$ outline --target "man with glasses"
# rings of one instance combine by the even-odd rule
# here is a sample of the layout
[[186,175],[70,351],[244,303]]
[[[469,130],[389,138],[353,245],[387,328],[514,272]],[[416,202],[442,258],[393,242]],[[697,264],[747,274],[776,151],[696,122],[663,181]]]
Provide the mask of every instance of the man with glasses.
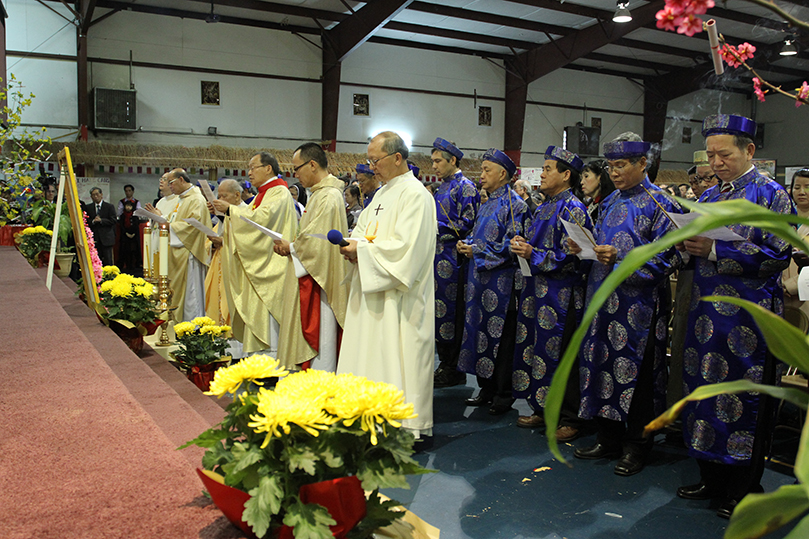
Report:
[[[729,519],[737,503],[749,492],[762,492],[761,479],[771,433],[773,401],[762,394],[743,393],[718,397],[688,404],[683,411],[683,431],[686,447],[699,464],[700,483],[679,487],[677,494],[680,498],[700,500],[716,499],[722,502],[716,515]],[[706,384],[747,379],[757,383],[772,384],[776,381],[776,364],[753,318],[744,310],[730,303],[697,301],[692,303],[685,343],[683,378],[686,391],[691,392]],[[782,315],[783,294],[780,282],[782,271],[788,267],[791,249],[788,243],[771,233],[749,225],[737,224],[728,227],[743,237],[744,241],[722,241],[696,236],[677,246],[696,260],[691,298],[707,295],[731,296],[748,300]],[[752,163],[755,147],[756,122],[744,117],[735,115],[715,115],[704,119],[702,134],[706,138],[707,158],[720,183],[704,192],[700,201],[707,203],[743,198],[778,213],[795,213],[791,199],[783,187],[760,174]]]
[[368,164],[358,164],[356,167],[357,178],[362,195],[362,202],[364,208],[368,207],[377,191],[380,189],[380,184],[379,179],[375,177],[374,169]]
[[352,263],[349,270],[350,290],[337,373],[350,372],[372,380],[390,383],[403,390],[405,402],[413,403],[418,418],[403,420],[403,426],[424,442],[432,433],[433,368],[435,357],[434,293],[433,258],[435,253],[436,207],[432,196],[413,175],[407,165],[408,149],[398,134],[388,131],[374,137],[367,148],[368,164],[383,185],[374,197],[373,203],[362,212],[346,246],[340,248],[340,252]]
[[690,180],[693,193],[698,200],[704,192],[711,187],[715,186],[719,182],[718,178],[711,169],[706,150],[699,150],[694,152],[693,156],[695,171]]
[[[597,420],[597,443],[591,447],[575,449],[574,456],[583,459],[621,458],[613,470],[617,475],[630,476],[642,471],[653,440],[643,436],[644,426],[664,410],[666,403],[666,341],[669,312],[662,308],[663,288],[669,286],[669,276],[682,262],[673,246],[651,259],[620,285],[601,308],[583,344],[580,374],[581,386],[580,418]],[[651,144],[632,133],[625,133],[603,147],[611,178],[617,189],[604,200],[594,232],[597,261],[592,262],[585,295],[589,300],[610,273],[633,248],[657,241],[676,227],[667,214],[681,212],[680,207],[659,188],[650,182],[646,171]],[[580,247],[569,239],[569,245],[574,253],[580,252]]]
[[[302,187],[311,190],[311,196],[300,220],[300,228],[297,237],[275,241],[274,252],[291,258],[292,264],[288,264],[284,286],[285,303],[282,316],[280,346],[278,357],[285,366],[292,367],[302,364],[316,369],[335,372],[337,364],[337,348],[345,317],[348,289],[343,283],[348,266],[337,249],[312,234],[326,235],[333,229],[347,235],[347,219],[343,196],[343,182],[329,173],[327,155],[319,144],[307,143],[296,148],[292,158],[293,170]],[[301,301],[291,301],[297,294]]]
[[176,196],[175,203],[166,217],[169,221],[170,234],[168,260],[168,274],[173,292],[172,306],[177,308],[173,314],[176,321],[184,321],[199,317],[205,316],[204,282],[207,271],[209,260],[205,234],[183,220],[193,218],[209,228],[212,226],[205,199],[198,187],[195,187],[185,170],[178,168],[168,173],[167,180],[172,193]]
[[463,291],[466,280],[467,258],[459,255],[456,242],[465,239],[473,228],[480,203],[480,195],[473,183],[464,176],[459,166],[464,153],[453,143],[436,137],[431,155],[432,167],[442,180],[435,196],[438,225],[436,252],[434,262],[436,285],[435,310],[436,338],[436,349],[440,363],[434,374],[434,387],[438,388],[466,384],[466,375],[457,369],[465,306]]
[[260,152],[250,159],[248,169],[250,182],[259,191],[248,206],[234,205],[225,200],[215,200],[209,203],[209,208],[224,213],[227,227],[223,245],[223,271],[227,283],[228,303],[231,308],[233,336],[243,344],[245,355],[264,350],[277,357],[281,315],[284,301],[297,301],[298,297],[285,299],[283,292],[284,279],[289,261],[283,256],[273,256],[273,239],[240,218],[243,216],[290,239],[297,237],[298,223],[297,214],[285,180],[279,177],[280,169],[276,158],[268,152]]

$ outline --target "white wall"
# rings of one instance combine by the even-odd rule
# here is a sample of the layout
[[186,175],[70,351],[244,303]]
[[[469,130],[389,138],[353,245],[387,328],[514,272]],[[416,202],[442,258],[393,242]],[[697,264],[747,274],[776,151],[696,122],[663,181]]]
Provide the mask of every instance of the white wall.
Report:
[[[809,106],[803,105],[796,109],[795,101],[780,95],[768,94],[764,103],[758,103],[757,121],[765,125],[764,138],[764,148],[756,152],[756,157],[777,159],[777,167],[779,176],[785,167],[809,165],[809,110]],[[787,183],[791,183],[791,178],[786,178]]]
[[[705,117],[716,114],[736,114],[751,117],[751,102],[745,95],[713,90],[699,90],[676,99],[669,102],[666,125],[663,148],[661,168],[666,169],[686,169],[693,165],[693,151],[705,150],[705,140],[701,133],[701,122]],[[691,127],[692,136],[690,143],[682,143],[682,136],[683,127]]]

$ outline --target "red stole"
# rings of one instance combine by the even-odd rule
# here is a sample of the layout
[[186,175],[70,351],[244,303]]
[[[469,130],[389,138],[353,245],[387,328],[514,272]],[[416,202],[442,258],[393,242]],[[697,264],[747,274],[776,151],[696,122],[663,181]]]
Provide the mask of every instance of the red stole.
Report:
[[255,197],[252,203],[252,208],[254,209],[259,207],[267,190],[273,187],[280,186],[287,186],[286,181],[280,178],[277,178],[273,180],[266,183],[258,188],[258,193]]

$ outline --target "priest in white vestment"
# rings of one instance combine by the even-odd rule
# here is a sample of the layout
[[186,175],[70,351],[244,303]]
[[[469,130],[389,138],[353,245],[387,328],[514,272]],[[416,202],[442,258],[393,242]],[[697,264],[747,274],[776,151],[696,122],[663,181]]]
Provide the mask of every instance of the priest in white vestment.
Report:
[[[164,217],[168,216],[177,204],[177,195],[173,194],[168,183],[168,177],[169,173],[165,173],[159,180],[159,189],[161,197],[155,205],[148,203],[142,207],[146,210]],[[159,224],[153,221],[151,225],[150,255],[150,259],[153,276],[159,275]]]
[[407,164],[408,150],[401,137],[392,132],[383,132],[373,138],[367,149],[368,162],[384,185],[375,195],[372,203],[360,215],[347,246],[340,251],[352,264],[349,275],[350,289],[344,330],[337,373],[348,372],[373,380],[390,383],[403,390],[405,401],[414,404],[418,418],[403,421],[403,427],[409,429],[418,438],[431,435],[433,423],[433,369],[435,360],[434,287],[433,263],[437,225],[435,201],[431,195],[413,175]]

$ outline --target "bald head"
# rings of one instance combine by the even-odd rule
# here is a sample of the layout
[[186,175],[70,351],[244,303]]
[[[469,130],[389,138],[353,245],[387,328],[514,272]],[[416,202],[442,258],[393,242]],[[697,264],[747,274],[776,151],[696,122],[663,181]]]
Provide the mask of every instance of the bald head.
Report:
[[218,198],[227,202],[233,205],[238,205],[241,201],[241,195],[243,190],[240,184],[236,180],[230,179],[226,179],[221,182],[218,189]]

